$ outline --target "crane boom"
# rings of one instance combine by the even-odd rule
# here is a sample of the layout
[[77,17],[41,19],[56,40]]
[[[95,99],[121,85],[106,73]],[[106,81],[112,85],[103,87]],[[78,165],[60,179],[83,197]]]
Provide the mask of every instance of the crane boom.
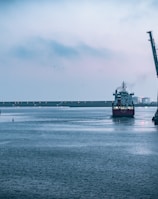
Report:
[[154,40],[152,34],[152,32],[150,31],[146,32],[149,34],[150,39],[149,40],[151,44],[152,51],[155,65],[157,76],[158,78],[158,61],[156,49]]

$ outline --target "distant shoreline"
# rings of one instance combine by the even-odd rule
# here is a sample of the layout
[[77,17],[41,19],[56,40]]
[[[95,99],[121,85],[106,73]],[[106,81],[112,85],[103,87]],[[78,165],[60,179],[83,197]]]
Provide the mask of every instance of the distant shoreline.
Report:
[[[67,107],[111,107],[112,105],[112,101],[1,101],[0,103],[0,107],[64,107],[62,106]],[[156,107],[157,105],[156,101],[151,103],[145,104],[139,103],[141,104],[135,104],[135,107]]]

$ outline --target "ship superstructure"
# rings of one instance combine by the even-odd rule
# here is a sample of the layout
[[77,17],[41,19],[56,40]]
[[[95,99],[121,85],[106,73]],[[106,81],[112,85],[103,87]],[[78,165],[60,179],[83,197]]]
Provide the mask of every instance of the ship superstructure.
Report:
[[135,109],[134,110],[134,105],[132,97],[134,95],[133,93],[129,93],[127,92],[125,83],[123,82],[121,87],[115,90],[115,93],[113,94],[115,97],[115,98],[112,104],[112,116],[115,117],[134,117]]

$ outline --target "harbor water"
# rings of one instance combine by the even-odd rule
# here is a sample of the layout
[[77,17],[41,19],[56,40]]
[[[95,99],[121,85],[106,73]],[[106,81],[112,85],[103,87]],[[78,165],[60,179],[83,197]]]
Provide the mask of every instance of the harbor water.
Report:
[[158,199],[158,128],[151,120],[157,108],[145,107],[141,108],[137,107],[136,110],[135,118],[112,119],[111,114],[111,108],[73,108],[63,107],[51,108],[2,108],[0,118],[0,199],[105,199]]

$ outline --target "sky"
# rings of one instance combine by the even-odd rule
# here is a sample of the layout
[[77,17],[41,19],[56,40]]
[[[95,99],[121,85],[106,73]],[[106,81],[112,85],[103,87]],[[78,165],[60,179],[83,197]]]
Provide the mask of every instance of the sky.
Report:
[[51,101],[96,100],[113,100],[113,92],[125,81],[128,91],[134,92],[135,96],[144,97],[149,97],[155,101],[157,97],[158,83],[148,34],[146,32],[151,30],[155,39],[155,43],[158,43],[158,1],[156,0],[55,0],[0,0],[0,101],[19,101],[40,100]]

